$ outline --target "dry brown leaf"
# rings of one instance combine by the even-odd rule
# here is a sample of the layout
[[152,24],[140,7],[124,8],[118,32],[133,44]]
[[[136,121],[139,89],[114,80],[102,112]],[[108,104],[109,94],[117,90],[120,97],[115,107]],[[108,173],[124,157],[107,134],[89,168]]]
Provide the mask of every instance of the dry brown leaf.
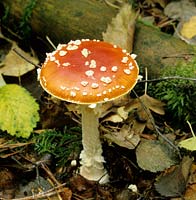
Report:
[[60,193],[59,191],[59,195],[55,195],[51,197],[50,196],[50,200],[60,200],[58,199],[62,198],[62,200],[71,200],[72,198],[72,192],[69,188],[65,187],[65,189],[64,187]]
[[132,115],[130,116],[129,117],[129,122],[131,127],[131,131],[134,132],[134,133],[139,135],[142,134],[146,126],[146,122],[142,123],[143,122],[138,122],[137,118],[136,120],[135,117],[136,116]]
[[38,64],[38,59],[29,55],[29,54],[25,52],[21,49],[19,48],[15,42],[13,42],[12,47],[8,54],[6,56],[4,60],[3,61],[3,67],[0,68],[0,74],[6,75],[9,76],[14,76],[18,77],[23,75],[28,72],[34,69],[35,67],[35,66],[29,63],[14,52],[13,49],[15,49],[28,60],[36,64]]
[[163,106],[165,105],[164,103],[156,99],[151,97],[146,94],[144,94],[144,95],[140,97],[140,99],[143,103],[145,106],[145,107],[154,112],[160,115],[164,115],[165,113]]
[[154,4],[159,4],[163,9],[167,4],[167,0],[145,0],[145,3],[149,6],[155,7],[154,6],[156,5]]
[[110,108],[106,113],[106,110],[104,114],[107,114],[111,112],[114,112],[114,114],[108,115],[110,116],[104,118],[102,121],[102,122],[109,121],[114,122],[112,123],[117,123],[122,122],[128,118],[128,112],[124,110],[125,106],[120,106],[122,107],[114,108]]
[[120,106],[122,107],[117,108],[117,112],[121,118],[123,118],[125,121],[128,117],[128,113],[129,112],[125,111],[125,106]]
[[122,116],[121,118],[118,114],[113,114],[110,116],[105,118],[102,122],[109,121],[115,123],[123,122]]
[[0,189],[1,187],[0,199],[12,199],[14,198],[15,190],[15,181],[16,175],[10,170],[8,169],[10,168],[6,168],[2,166],[0,170]]
[[95,181],[88,180],[83,177],[79,175],[74,175],[76,176],[71,177],[69,181],[70,183],[70,189],[72,190],[73,194],[80,194],[78,199],[95,199],[95,195],[96,196],[96,200],[100,200],[104,198],[104,199],[111,200],[112,200],[112,197],[109,191],[95,182]]
[[192,200],[196,199],[196,182],[195,184],[189,185],[188,186],[185,193],[184,198],[186,200]]
[[190,174],[188,182],[190,184],[196,184],[196,164],[192,164],[190,172]]
[[[186,200],[195,200],[196,198],[196,164],[192,164],[190,171],[189,171],[190,173],[186,189],[185,193],[183,197]],[[170,200],[181,200],[181,198],[173,198]]]
[[193,160],[187,156],[185,156],[182,160],[180,164],[172,167],[164,172],[158,179],[155,184],[155,187],[158,192],[162,195],[168,197],[181,197],[184,192],[186,188],[186,185],[188,177],[192,163]]
[[146,127],[151,130],[153,130],[154,129],[153,124],[153,120],[152,111],[160,115],[164,115],[165,114],[164,109],[164,103],[147,95],[147,94],[142,95],[142,96],[132,100],[126,105],[124,110],[129,113],[133,113],[136,114],[136,118],[130,115],[129,120],[132,124],[132,131],[136,133],[141,134],[143,131],[145,127]]
[[131,7],[130,4],[125,4],[120,10],[116,17],[112,20],[111,24],[109,24],[105,33],[103,33],[103,40],[119,46],[120,47],[127,50],[128,52],[132,52],[133,45],[133,41],[135,28],[135,21],[137,17],[137,15]]
[[105,134],[104,137],[111,142],[116,144],[122,147],[124,147],[130,149],[134,149],[138,144],[140,140],[140,139],[139,135],[134,133],[135,132],[130,131],[130,129],[129,125],[123,125],[123,126],[120,130],[119,132],[113,132]]
[[160,115],[164,115],[165,113],[164,108],[163,108],[165,104],[162,102],[156,99],[151,97],[146,94],[145,94],[140,97],[132,100],[126,107],[126,111],[127,111],[131,112],[130,111],[137,108],[138,109],[141,111],[142,110],[144,110],[144,105],[146,109],[150,111],[150,110]]

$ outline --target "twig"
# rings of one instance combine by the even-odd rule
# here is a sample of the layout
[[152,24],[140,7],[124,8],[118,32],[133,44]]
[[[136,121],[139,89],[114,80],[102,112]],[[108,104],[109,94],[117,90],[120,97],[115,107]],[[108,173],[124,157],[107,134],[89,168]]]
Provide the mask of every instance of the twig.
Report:
[[191,125],[189,121],[187,119],[187,124],[188,124],[191,131],[192,136],[195,137],[196,137]]
[[47,35],[46,38],[50,45],[55,49],[56,49],[56,47],[49,37]]
[[[62,185],[61,184],[61,183],[58,182],[58,181],[51,172],[47,166],[48,165],[46,165],[42,163],[41,162],[41,166],[45,171],[48,175],[51,180],[58,186]],[[58,199],[61,200],[62,200],[62,199],[58,191],[56,191],[57,193]]]
[[[39,194],[33,194],[35,195],[19,198],[15,198],[11,200],[31,200],[38,199],[46,197],[49,197],[53,195],[57,194],[57,192],[59,193],[63,191],[64,189],[65,184],[65,183],[58,186],[52,188],[46,191],[38,193]],[[9,200],[11,199],[4,198],[0,198],[3,200]]]
[[56,179],[47,166],[48,165],[46,165],[42,163],[41,162],[41,166],[45,171],[50,178],[56,185],[60,186],[61,185]]
[[[145,69],[145,80],[147,80],[148,80],[148,76],[147,67]],[[148,84],[147,86],[147,81],[145,83],[145,88],[144,93],[146,96],[147,92],[147,88]]]
[[160,135],[166,142],[167,140],[167,143],[177,151],[180,158],[181,158],[181,155],[178,147],[173,144],[169,139],[160,132],[151,115],[148,111],[146,107],[140,98],[134,90],[132,90],[136,97],[137,97],[141,104],[144,109],[144,110],[147,114],[154,128],[158,135]]
[[192,81],[196,81],[196,78],[192,78],[177,76],[172,76],[168,77],[163,77],[155,79],[145,80],[139,80],[138,83],[149,82],[155,82],[168,80],[175,79],[188,80]]
[[28,59],[20,53],[14,48],[13,47],[13,51],[22,58],[29,63],[33,65],[38,68],[41,68],[41,66],[34,63],[30,60]]
[[118,6],[108,0],[104,0],[106,4],[114,8],[119,9],[120,9],[120,6]]

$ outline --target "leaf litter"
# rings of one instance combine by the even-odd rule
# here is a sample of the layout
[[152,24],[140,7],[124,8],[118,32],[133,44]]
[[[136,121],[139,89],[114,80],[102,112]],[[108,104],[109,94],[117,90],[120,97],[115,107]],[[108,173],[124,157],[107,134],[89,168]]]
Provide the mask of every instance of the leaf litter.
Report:
[[182,1],[174,1],[169,3],[165,8],[164,13],[171,18],[176,19],[174,20],[179,20],[178,26],[176,28],[175,35],[183,40],[188,43],[191,44],[195,45],[196,43],[196,9],[194,1],[184,0],[180,0]]
[[[16,42],[9,40],[3,36],[1,36],[0,39],[5,41],[11,45],[9,51],[4,52],[3,58],[0,63],[0,74],[8,76],[12,76],[19,77],[35,69],[35,65],[39,63],[38,59],[34,56],[33,56],[28,53],[27,53],[20,48],[19,47],[16,43]],[[34,65],[33,65],[22,58],[15,53],[14,50],[17,50],[18,53],[22,55],[28,60],[36,64]]]
[[190,170],[193,160],[187,156],[188,157],[184,157],[179,165],[176,165],[163,172],[157,179],[155,185],[155,187],[160,194],[166,197],[175,197],[182,196],[185,191],[187,182],[189,175]]
[[178,163],[178,154],[169,146],[165,143],[161,142],[157,140],[150,140],[142,139],[136,150],[137,163],[143,170],[147,170],[152,172],[156,172],[163,171],[168,168]]

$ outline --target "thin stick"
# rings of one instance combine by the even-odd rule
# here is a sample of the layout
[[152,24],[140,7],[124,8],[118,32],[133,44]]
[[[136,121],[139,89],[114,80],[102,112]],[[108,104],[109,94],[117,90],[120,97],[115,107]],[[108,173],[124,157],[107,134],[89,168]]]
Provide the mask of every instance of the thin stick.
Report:
[[169,77],[164,77],[155,79],[145,80],[139,80],[138,83],[147,82],[155,82],[168,80],[173,79],[178,79],[185,80],[196,81],[196,78],[191,78],[176,76],[173,76]]
[[56,47],[53,42],[52,42],[48,36],[46,36],[46,38],[50,45],[55,49],[56,49]]
[[134,90],[132,90],[136,97],[137,97],[141,104],[144,109],[144,110],[147,114],[155,130],[158,134],[159,135],[166,141],[167,141],[169,145],[175,149],[178,153],[178,154],[181,159],[181,155],[179,150],[177,146],[176,146],[166,137],[160,132],[151,115],[148,111],[146,107],[143,102]]
[[[145,69],[145,80],[149,80],[148,79],[148,76],[147,67]],[[147,81],[145,83],[145,89],[144,93],[146,96],[147,92]]]
[[188,124],[191,131],[192,136],[195,137],[196,137],[194,132],[192,128],[192,126],[188,120],[187,119],[187,124]]
[[41,68],[41,66],[34,63],[30,60],[25,57],[20,53],[15,49],[17,48],[13,48],[13,51],[22,58],[29,63],[33,65],[38,68]]
[[[57,192],[62,192],[64,190],[64,186],[67,184],[63,183],[65,184],[62,184],[58,186],[52,188],[46,191],[35,194],[34,195],[25,197],[12,199],[13,200],[30,200],[43,198],[52,196],[53,195],[57,194]],[[4,198],[1,199],[4,200],[8,200],[10,199]]]

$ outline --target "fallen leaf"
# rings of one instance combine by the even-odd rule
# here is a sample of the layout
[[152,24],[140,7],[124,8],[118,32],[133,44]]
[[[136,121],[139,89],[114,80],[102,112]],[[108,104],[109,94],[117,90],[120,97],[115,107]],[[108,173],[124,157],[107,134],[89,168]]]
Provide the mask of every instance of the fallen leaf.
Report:
[[176,36],[188,43],[191,44],[196,44],[196,9],[195,4],[193,1],[185,0],[180,0],[182,1],[177,1],[171,2],[167,5],[164,11],[165,15],[166,15],[171,18],[180,20],[176,28],[175,35]]
[[144,2],[149,6],[155,7],[155,4],[159,4],[160,6],[164,8],[166,6],[167,2],[167,0],[145,0]]
[[186,184],[188,179],[188,175],[190,171],[190,168],[192,163],[192,159],[188,157],[184,157],[179,165],[177,165],[171,168],[162,174],[161,175],[156,182],[155,185],[156,190],[162,195],[166,197],[181,197],[184,192],[186,188]]
[[[195,200],[196,198],[196,165],[194,164],[193,163],[189,172],[190,173],[186,188],[186,190],[183,197],[186,200]],[[180,200],[183,198],[173,198],[170,200]]]
[[104,115],[107,113],[107,114],[109,113],[113,113],[111,114],[110,115],[105,117],[102,121],[102,122],[109,121],[115,123],[117,123],[122,122],[128,118],[128,112],[124,110],[124,106],[120,106],[122,107],[114,108],[112,107],[106,111],[105,112],[105,113],[102,112],[102,115]]
[[6,81],[5,83],[3,76],[2,78],[2,74],[0,74],[0,87],[6,84]]
[[169,3],[167,5],[164,10],[164,14],[170,18],[175,19],[183,19],[194,15],[195,11],[196,11],[195,4],[193,1],[187,0],[182,0],[180,1],[172,1]]
[[172,171],[167,174],[163,176],[156,182],[155,187],[158,192],[162,195],[166,197],[176,197],[181,196],[184,191],[185,191],[186,183],[183,176],[182,175],[181,171],[180,166],[176,166]]
[[122,107],[117,108],[117,112],[122,119],[125,120],[128,118],[128,113],[129,112],[125,111],[125,106],[120,106]]
[[190,172],[190,174],[188,182],[190,184],[196,184],[196,164],[192,164]]
[[185,23],[183,24],[181,29],[180,32],[182,36],[188,39],[191,39],[196,36],[196,16],[192,16],[187,22],[183,22]]
[[72,192],[69,188],[65,187],[67,188],[63,188],[62,192],[59,192],[60,196],[60,197],[56,195],[55,195],[50,198],[51,200],[55,200],[60,199],[61,196],[62,200],[71,200],[72,198]]
[[196,199],[196,183],[192,185],[188,185],[188,186],[185,193],[184,198],[186,200],[192,200]]
[[12,171],[7,168],[3,167],[1,167],[0,172],[0,187],[1,191],[0,194],[0,199],[13,199],[15,194],[15,181],[16,177],[15,175]]
[[16,84],[7,84],[7,85],[0,87],[0,129],[3,131],[7,131],[10,135],[18,137],[28,138],[33,130],[36,126],[38,121],[39,121],[39,116],[38,109],[39,111],[39,106],[35,100],[26,89]]
[[112,19],[112,20],[111,24],[109,24],[105,33],[103,33],[103,40],[119,46],[120,47],[127,50],[128,52],[132,52],[133,42],[135,27],[135,21],[137,17],[137,15],[131,7],[130,4],[125,4],[120,10],[116,17]]
[[130,149],[135,149],[135,148],[138,144],[140,140],[140,136],[138,134],[134,134],[134,132],[131,132],[130,129],[129,125],[123,125],[123,126],[120,130],[119,132],[111,132],[104,135],[105,138],[111,142],[112,142],[122,147],[124,147]]
[[178,143],[180,144],[178,146],[186,149],[192,151],[196,151],[196,137],[191,137],[193,138],[189,138],[184,140]]
[[177,163],[177,161],[178,163],[176,151],[175,153],[174,150],[170,149],[169,146],[164,143],[159,142],[161,141],[154,140],[150,140],[142,139],[136,150],[137,163],[143,170],[147,170],[153,172],[163,171],[164,170]]
[[135,109],[144,110],[146,108],[149,112],[150,110],[158,114],[162,115],[166,114],[165,113],[164,109],[165,103],[161,102],[161,101],[151,97],[149,95],[145,94],[143,95],[142,96],[132,100],[126,107],[125,110],[130,112],[131,110]]
[[115,123],[123,122],[123,118],[117,114],[114,114],[110,115],[111,116],[105,118],[103,121],[103,122],[108,121]]
[[13,49],[15,49],[28,60],[36,64],[38,64],[38,59],[29,55],[29,54],[25,52],[21,49],[19,48],[15,42],[13,42],[12,45],[12,47],[8,54],[5,57],[5,58],[2,63],[3,65],[4,66],[0,68],[0,74],[6,75],[9,76],[14,76],[18,77],[23,75],[28,72],[34,69],[35,67],[35,66],[31,64],[22,58],[13,51]]
[[50,178],[46,179],[45,177],[39,176],[39,177],[31,181],[26,184],[20,184],[18,189],[15,195],[15,198],[18,199],[28,198],[29,199],[46,199],[55,200],[60,199],[67,200],[71,200],[72,196],[72,192],[69,188],[65,187],[63,187],[60,185],[54,186]]
[[107,189],[100,187],[102,186],[96,183],[98,182],[88,180],[83,177],[79,175],[77,175],[70,178],[70,187],[73,192],[73,193],[80,194],[80,199],[94,199],[95,195],[96,196],[96,200],[106,199],[108,200],[112,200],[112,197],[109,190],[108,192]]
[[[124,111],[130,113],[134,113],[134,119],[136,115],[136,118],[133,122],[132,120],[133,126],[132,124],[132,129],[134,132],[138,132],[140,134],[142,133],[145,127],[150,128],[148,129],[152,130],[154,129],[153,125],[153,121],[154,119],[151,111],[158,114],[163,115],[165,114],[164,109],[164,103],[147,95],[147,94],[142,95],[142,96],[132,100],[126,105]],[[137,130],[141,130],[140,132]],[[139,127],[140,129],[137,128]]]
[[192,164],[189,177],[188,183],[184,197],[187,200],[191,200],[196,199],[196,164]]

